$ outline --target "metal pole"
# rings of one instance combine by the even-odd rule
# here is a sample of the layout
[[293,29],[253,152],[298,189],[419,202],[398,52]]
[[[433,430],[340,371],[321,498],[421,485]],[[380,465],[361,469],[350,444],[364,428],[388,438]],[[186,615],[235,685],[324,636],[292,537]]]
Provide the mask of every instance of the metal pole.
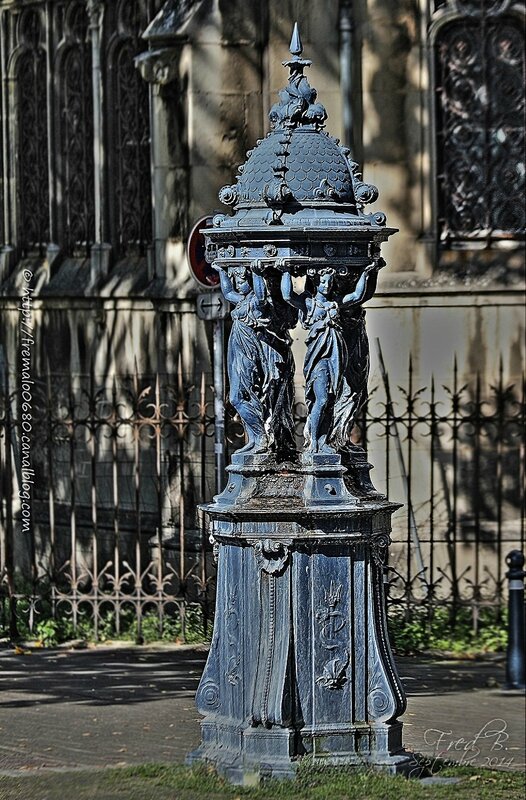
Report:
[[216,493],[220,494],[224,487],[225,463],[225,422],[224,399],[224,319],[213,320],[213,367],[214,389],[214,441],[215,463]]
[[3,229],[2,244],[7,248],[12,242],[11,229],[11,215],[10,210],[11,193],[10,184],[11,180],[10,169],[10,156],[8,110],[8,96],[9,88],[7,68],[8,37],[7,32],[8,11],[3,11],[0,15],[0,69],[2,78],[0,103],[2,132],[2,150],[3,194]]
[[93,117],[94,177],[94,192],[95,240],[90,249],[91,289],[95,286],[98,280],[107,274],[111,253],[111,245],[106,241],[107,229],[106,219],[107,207],[105,167],[103,100],[103,86],[101,56],[101,48],[103,40],[103,23],[105,8],[101,0],[88,0],[87,10],[89,15],[89,24],[92,52]]
[[353,54],[352,50],[353,28],[353,17],[352,0],[343,0],[340,4],[339,29],[340,35],[340,77],[342,100],[342,131],[344,144],[350,148],[352,156],[355,157],[354,125],[352,97],[353,87],[353,75],[352,68]]
[[512,550],[505,559],[509,569],[506,575],[509,581],[509,595],[508,606],[509,610],[508,631],[508,639],[505,689],[513,689],[526,690],[526,652],[525,629],[524,590],[524,580],[526,573],[523,568],[525,561],[524,554],[518,550]]

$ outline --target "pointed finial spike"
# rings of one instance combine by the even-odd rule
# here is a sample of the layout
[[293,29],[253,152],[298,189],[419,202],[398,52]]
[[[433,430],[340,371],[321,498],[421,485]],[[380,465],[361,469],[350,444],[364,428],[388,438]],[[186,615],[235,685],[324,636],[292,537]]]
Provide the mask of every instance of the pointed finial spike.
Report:
[[295,56],[300,56],[303,51],[303,48],[301,40],[297,21],[295,22],[293,30],[290,44],[289,49],[290,53]]

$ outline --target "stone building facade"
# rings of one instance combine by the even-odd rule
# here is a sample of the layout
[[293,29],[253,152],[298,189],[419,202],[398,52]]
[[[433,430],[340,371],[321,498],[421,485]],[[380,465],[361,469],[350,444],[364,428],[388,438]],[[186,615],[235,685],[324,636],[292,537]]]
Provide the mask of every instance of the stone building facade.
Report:
[[[486,382],[518,383],[523,369],[524,315],[524,3],[503,0],[260,0],[0,0],[0,376],[7,390],[19,389],[20,305],[30,272],[34,336],[31,367],[37,380],[46,374],[75,381],[92,373],[98,385],[119,374],[183,376],[188,384],[211,371],[211,332],[195,314],[196,285],[188,268],[186,248],[189,231],[199,217],[219,209],[218,188],[231,183],[250,146],[269,129],[267,114],[286,78],[282,68],[294,20],[299,20],[305,55],[314,61],[308,76],[328,111],[328,130],[350,146],[368,181],[379,187],[381,200],[376,205],[400,231],[384,248],[387,265],[367,312],[370,341],[379,337],[392,383],[405,382],[410,355],[414,386],[449,383],[455,358],[458,384],[473,382],[476,373]],[[174,517],[184,475],[172,490],[171,510],[159,509],[160,517]],[[373,346],[373,378],[379,379],[378,360]],[[89,508],[89,480],[80,492]],[[296,341],[297,364],[302,363],[302,341]],[[145,542],[155,530],[155,520],[144,530]],[[83,465],[89,474],[90,455],[86,449]],[[185,510],[173,529],[181,531]],[[115,505],[108,489],[107,508]]]
[[267,113],[283,80],[282,68],[293,19],[299,18],[306,53],[314,59],[310,77],[328,109],[330,131],[350,144],[368,179],[379,186],[383,209],[400,232],[387,246],[388,268],[369,315],[371,330],[383,333],[389,364],[406,363],[409,350],[422,373],[448,371],[455,351],[463,373],[495,374],[500,356],[510,378],[521,370],[523,233],[522,146],[523,4],[505,0],[420,0],[416,2],[272,2],[261,3],[136,0],[131,2],[2,0],[0,4],[2,89],[1,168],[2,203],[0,264],[3,347],[13,352],[21,266],[29,263],[36,274],[34,301],[38,329],[37,362],[48,359],[52,369],[86,373],[91,360],[98,375],[130,367],[136,358],[141,372],[174,370],[174,353],[181,351],[188,374],[209,359],[206,333],[194,314],[195,287],[186,264],[185,247],[189,229],[198,217],[219,207],[217,188],[230,181],[252,143],[268,129]]

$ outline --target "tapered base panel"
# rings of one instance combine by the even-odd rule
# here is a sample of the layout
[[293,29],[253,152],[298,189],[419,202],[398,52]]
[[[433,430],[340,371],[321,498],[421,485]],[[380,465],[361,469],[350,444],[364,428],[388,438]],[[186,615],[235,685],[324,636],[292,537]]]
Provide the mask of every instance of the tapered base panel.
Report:
[[197,694],[197,708],[203,716],[201,746],[187,758],[190,763],[200,759],[213,764],[233,781],[246,784],[265,776],[284,777],[293,774],[300,758],[307,755],[326,764],[372,766],[392,772],[408,771],[415,763],[402,746],[402,724],[396,720],[405,711],[405,699],[389,646],[384,605],[382,567],[389,538],[391,513],[398,507],[383,500],[362,501],[354,504],[287,509],[287,502],[262,504],[257,509],[208,505],[212,536],[219,546],[218,581],[215,624],[210,653]]

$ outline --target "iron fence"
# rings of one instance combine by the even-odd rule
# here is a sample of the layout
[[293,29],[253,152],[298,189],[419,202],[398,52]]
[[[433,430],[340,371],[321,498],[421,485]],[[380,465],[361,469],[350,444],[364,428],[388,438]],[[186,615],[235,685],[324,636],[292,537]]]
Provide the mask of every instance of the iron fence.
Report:
[[[2,485],[0,512],[0,628],[9,636],[35,632],[41,619],[64,619],[74,634],[89,625],[96,637],[132,630],[139,641],[152,619],[160,632],[186,640],[196,618],[206,631],[213,615],[214,565],[203,517],[196,507],[214,494],[213,388],[206,373],[195,382],[179,369],[176,377],[129,375],[103,379],[94,374],[61,376],[49,373],[34,379],[29,452],[23,445],[24,422],[21,391],[6,367],[0,392],[0,465]],[[395,516],[387,580],[389,603],[410,615],[422,605],[430,612],[442,604],[454,613],[464,605],[471,609],[475,629],[481,606],[504,607],[504,556],[512,548],[524,549],[525,529],[524,498],[525,403],[524,384],[507,385],[501,371],[494,383],[486,386],[478,376],[472,383],[462,382],[455,363],[450,384],[416,385],[411,361],[402,386],[392,386],[381,362],[367,403],[353,437],[367,447],[374,469],[376,488],[405,505]],[[242,427],[231,411],[227,416],[227,456],[242,443]],[[296,403],[296,433],[300,445],[305,418],[305,405]],[[22,502],[29,488],[29,512]]]

